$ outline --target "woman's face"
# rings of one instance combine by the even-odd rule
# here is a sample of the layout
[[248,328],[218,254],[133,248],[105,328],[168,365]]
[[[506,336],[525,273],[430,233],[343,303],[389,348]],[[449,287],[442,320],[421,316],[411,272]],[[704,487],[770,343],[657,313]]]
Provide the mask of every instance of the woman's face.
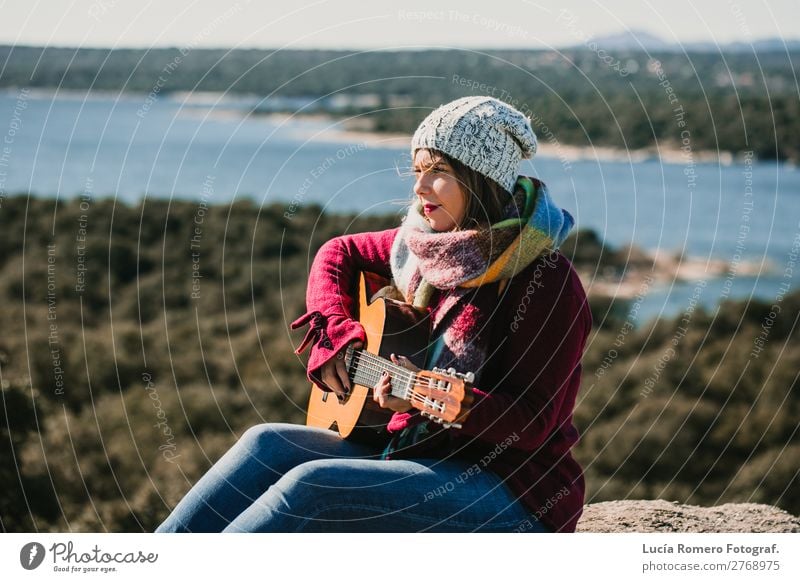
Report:
[[466,196],[453,172],[453,168],[438,156],[425,149],[421,149],[416,152],[413,162],[413,169],[416,181],[413,189],[423,206],[424,215],[433,229],[438,232],[450,231],[457,227],[463,220],[466,210]]

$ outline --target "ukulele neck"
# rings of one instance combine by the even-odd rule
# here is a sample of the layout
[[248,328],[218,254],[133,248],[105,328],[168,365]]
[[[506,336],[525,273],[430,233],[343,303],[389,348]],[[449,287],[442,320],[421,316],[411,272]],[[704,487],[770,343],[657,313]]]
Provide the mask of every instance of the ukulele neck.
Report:
[[395,364],[391,361],[361,349],[355,349],[350,345],[345,352],[345,362],[351,381],[362,386],[373,387],[378,383],[384,371],[388,372],[391,380],[391,395],[408,400],[412,392],[416,376],[415,373]]

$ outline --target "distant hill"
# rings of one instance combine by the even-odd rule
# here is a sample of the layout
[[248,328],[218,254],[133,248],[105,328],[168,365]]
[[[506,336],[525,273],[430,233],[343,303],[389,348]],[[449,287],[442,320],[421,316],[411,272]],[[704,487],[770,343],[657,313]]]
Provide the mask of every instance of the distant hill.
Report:
[[[737,53],[795,52],[800,50],[800,39],[768,38],[748,41],[738,41],[730,43],[698,42],[684,42],[670,41],[646,31],[631,29],[617,33],[595,37],[590,40],[606,50],[612,50],[660,52],[697,52],[722,54]],[[572,48],[580,48],[579,44]]]
[[626,30],[622,32],[608,35],[591,38],[593,42],[607,50],[626,50],[667,51],[676,50],[676,44],[667,41],[658,36],[648,32],[639,30]]

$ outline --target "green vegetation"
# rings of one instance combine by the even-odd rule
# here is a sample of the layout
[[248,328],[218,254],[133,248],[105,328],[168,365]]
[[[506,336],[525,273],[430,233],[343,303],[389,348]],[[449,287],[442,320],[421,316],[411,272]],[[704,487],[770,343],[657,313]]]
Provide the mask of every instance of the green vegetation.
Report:
[[376,130],[411,132],[430,109],[446,101],[471,94],[488,94],[509,101],[534,118],[534,126],[543,141],[637,149],[654,146],[737,152],[754,151],[755,157],[800,160],[800,105],[797,81],[800,56],[797,52],[649,53],[638,51],[606,51],[603,60],[591,50],[453,50],[352,52],[321,50],[234,50],[188,49],[124,50],[15,47],[0,47],[0,60],[5,64],[0,77],[0,87],[32,87],[139,92],[158,98],[175,91],[212,91],[289,98],[264,102],[258,110],[290,109],[305,112],[331,111],[357,120]]
[[[282,205],[259,207],[248,200],[210,208],[198,203],[150,200],[129,207],[110,200],[58,201],[7,197],[0,208],[0,293],[4,307],[0,312],[0,373],[3,413],[0,417],[0,523],[4,531],[151,531],[191,485],[250,425],[265,421],[303,422],[307,388],[302,360],[292,353],[303,332],[290,331],[288,323],[304,311],[304,292],[310,259],[323,242],[340,233],[392,227],[399,218],[322,215],[319,207],[303,207],[290,216]],[[770,319],[770,305],[725,303],[716,316],[697,310],[688,324],[663,320],[629,331],[624,317],[603,318],[603,303],[595,305],[597,320],[604,323],[591,336],[584,364],[584,384],[575,418],[584,437],[576,452],[586,468],[590,500],[656,497],[709,505],[729,501],[759,501],[800,513],[800,489],[797,476],[799,399],[796,362],[800,360],[795,314],[800,310],[800,292],[785,296],[780,314]],[[575,262],[595,261],[611,267],[624,255],[602,251],[602,241],[584,231],[565,247],[581,249]],[[749,355],[765,321],[772,321],[763,351],[755,359]],[[680,334],[674,355],[661,368],[658,363]]]

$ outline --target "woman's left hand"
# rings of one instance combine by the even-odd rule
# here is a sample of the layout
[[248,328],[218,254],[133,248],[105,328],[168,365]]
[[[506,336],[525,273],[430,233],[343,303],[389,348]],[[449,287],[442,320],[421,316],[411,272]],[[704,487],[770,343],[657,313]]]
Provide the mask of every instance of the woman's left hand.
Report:
[[[373,390],[373,400],[383,408],[386,408],[396,412],[406,412],[412,408],[410,403],[398,397],[391,395],[391,376],[385,371]],[[409,360],[404,356],[398,356],[391,354],[390,358],[393,363],[415,372],[420,370]]]

